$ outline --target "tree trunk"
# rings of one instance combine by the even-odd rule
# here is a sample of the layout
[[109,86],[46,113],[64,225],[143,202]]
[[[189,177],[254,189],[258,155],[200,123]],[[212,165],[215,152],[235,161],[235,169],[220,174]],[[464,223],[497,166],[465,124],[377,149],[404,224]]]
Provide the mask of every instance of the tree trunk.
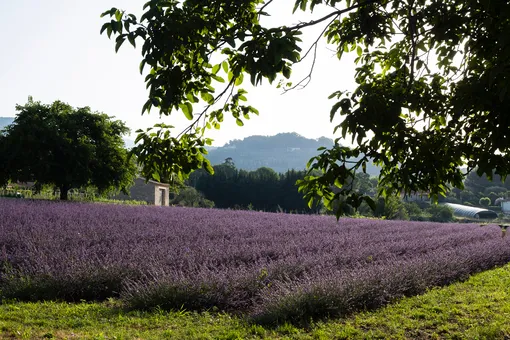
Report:
[[60,188],[60,200],[68,200],[68,195],[69,187],[65,185],[61,185]]

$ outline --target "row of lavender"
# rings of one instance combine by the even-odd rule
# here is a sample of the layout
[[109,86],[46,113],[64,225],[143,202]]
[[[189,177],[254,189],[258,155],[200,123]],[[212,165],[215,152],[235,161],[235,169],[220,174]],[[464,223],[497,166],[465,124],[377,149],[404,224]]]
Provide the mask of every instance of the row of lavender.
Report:
[[361,309],[380,306],[402,296],[420,293],[432,286],[447,284],[476,272],[509,262],[510,250],[507,239],[502,239],[498,226],[481,227],[465,224],[442,224],[350,219],[335,220],[329,217],[181,208],[170,208],[28,201],[0,200],[0,291],[3,299],[42,300],[52,299],[75,300],[96,300],[120,296],[131,308],[175,308],[204,309],[215,307],[225,310],[246,312],[256,316],[262,321],[298,320],[329,315],[340,315]]

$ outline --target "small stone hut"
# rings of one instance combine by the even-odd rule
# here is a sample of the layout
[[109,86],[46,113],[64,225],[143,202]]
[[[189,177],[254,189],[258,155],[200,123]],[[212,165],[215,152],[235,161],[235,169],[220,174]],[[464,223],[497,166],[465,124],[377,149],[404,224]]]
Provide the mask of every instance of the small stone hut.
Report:
[[146,181],[146,179],[140,177],[135,179],[134,184],[130,189],[130,195],[120,194],[113,197],[114,199],[125,200],[131,200],[144,201],[151,205],[162,206],[169,206],[170,194],[170,188],[169,184],[162,183],[152,180]]

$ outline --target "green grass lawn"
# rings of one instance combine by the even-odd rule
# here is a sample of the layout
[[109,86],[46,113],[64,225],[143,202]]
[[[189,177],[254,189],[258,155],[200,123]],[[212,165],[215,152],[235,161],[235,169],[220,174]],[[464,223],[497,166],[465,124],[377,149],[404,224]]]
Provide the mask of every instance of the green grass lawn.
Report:
[[46,338],[67,339],[263,339],[435,339],[510,339],[510,265],[475,275],[465,282],[438,289],[434,289],[423,295],[404,299],[399,302],[373,312],[358,313],[346,319],[317,322],[307,329],[286,325],[271,329],[252,324],[247,320],[226,314],[216,313],[169,312],[124,312],[117,302],[68,304],[48,302],[42,303],[9,303],[0,305],[0,338],[5,339],[42,339]]

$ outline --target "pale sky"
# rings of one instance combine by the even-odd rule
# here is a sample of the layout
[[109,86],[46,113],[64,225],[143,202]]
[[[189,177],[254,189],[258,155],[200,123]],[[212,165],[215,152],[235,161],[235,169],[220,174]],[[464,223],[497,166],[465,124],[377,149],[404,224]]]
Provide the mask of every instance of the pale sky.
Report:
[[[159,121],[176,126],[175,134],[179,132],[189,123],[179,111],[160,119],[156,110],[149,115],[141,116],[141,109],[147,98],[148,93],[145,88],[144,77],[139,74],[138,67],[141,60],[141,49],[134,49],[127,41],[118,53],[114,53],[114,41],[98,33],[105,19],[100,18],[100,14],[111,7],[117,7],[139,15],[146,0],[0,0],[0,66],[0,116],[15,116],[15,104],[25,104],[30,94],[35,100],[48,104],[58,99],[77,107],[90,106],[92,110],[104,112],[125,122],[133,130],[150,127]],[[241,87],[248,90],[249,104],[257,108],[261,114],[245,122],[245,127],[238,127],[233,118],[227,116],[220,130],[210,130],[208,136],[214,139],[214,145],[220,146],[233,139],[241,139],[251,135],[272,135],[283,132],[296,132],[308,138],[331,137],[334,125],[329,122],[329,111],[334,102],[326,98],[334,91],[354,88],[354,54],[349,54],[339,61],[323,42],[319,47],[317,62],[311,83],[304,89],[282,94],[274,82],[271,86],[267,82],[253,90],[247,79]],[[269,20],[272,25],[297,23],[311,17],[300,15],[291,16],[294,0],[276,0],[265,10],[273,15]],[[291,79],[295,84],[308,73],[311,59],[295,68]],[[307,49],[321,30],[311,28],[305,37],[303,49]],[[328,13],[328,8],[317,8],[316,15]],[[199,107],[195,107],[194,112],[201,111]]]

